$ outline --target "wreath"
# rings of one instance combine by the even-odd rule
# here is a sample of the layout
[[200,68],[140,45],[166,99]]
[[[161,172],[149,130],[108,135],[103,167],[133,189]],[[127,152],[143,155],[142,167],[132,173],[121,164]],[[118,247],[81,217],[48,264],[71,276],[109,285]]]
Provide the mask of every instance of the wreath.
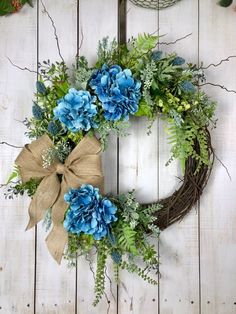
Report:
[[[36,86],[37,90],[32,108],[32,117],[24,120],[28,137],[33,141],[24,147],[15,161],[15,168],[9,179],[6,197],[12,199],[15,195],[27,193],[32,199],[29,208],[30,219],[27,229],[31,228],[43,219],[46,230],[51,229],[46,240],[49,251],[59,264],[63,256],[67,259],[70,265],[75,265],[77,257],[83,255],[88,256],[93,252],[97,252],[97,263],[94,306],[98,303],[104,293],[106,261],[110,256],[114,263],[115,276],[118,281],[119,269],[125,269],[140,276],[151,284],[157,284],[158,264],[158,254],[150,240],[152,236],[159,237],[160,231],[181,218],[197,203],[208,180],[212,168],[214,156],[208,127],[216,125],[213,119],[216,104],[198,86],[205,79],[203,71],[174,53],[166,54],[156,48],[159,40],[158,36],[146,34],[140,35],[136,38],[131,38],[126,45],[105,38],[99,42],[97,63],[90,68],[85,57],[79,56],[71,76],[64,61],[52,63],[48,60],[39,64],[39,76]],[[103,181],[100,152],[106,149],[108,136],[112,132],[120,136],[126,135],[131,120],[144,116],[149,122],[146,132],[151,133],[151,125],[156,118],[161,118],[166,124],[171,150],[171,156],[167,164],[176,158],[180,160],[183,177],[181,185],[171,196],[150,204],[140,204],[135,198],[135,191],[118,195],[105,195],[103,189]]]
[[7,15],[9,14],[18,12],[23,6],[23,5],[27,3],[32,7],[33,5],[31,0],[1,0],[0,5],[0,16],[3,15]]

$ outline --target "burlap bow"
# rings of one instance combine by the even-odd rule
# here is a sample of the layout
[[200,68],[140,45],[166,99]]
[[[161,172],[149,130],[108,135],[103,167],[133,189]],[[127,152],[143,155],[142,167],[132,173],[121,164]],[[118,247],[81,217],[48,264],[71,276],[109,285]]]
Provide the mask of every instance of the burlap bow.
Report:
[[[33,197],[29,207],[29,213],[30,219],[26,230],[30,229],[38,223],[44,216],[47,209],[52,208],[52,217],[53,227],[46,240],[49,251],[56,261],[60,264],[65,246],[68,240],[68,235],[62,224],[68,205],[64,200],[64,194],[71,188],[77,188],[84,184],[91,184],[103,190],[103,179],[101,167],[101,158],[99,154],[101,150],[100,142],[94,137],[84,137],[69,155],[64,164],[56,162],[48,168],[43,168],[43,161],[42,156],[47,149],[53,146],[51,139],[45,134],[40,138],[25,146],[20,153],[15,162],[19,169],[20,174],[23,184],[33,178],[42,178],[42,179]],[[62,174],[62,178],[60,182],[58,174]]]

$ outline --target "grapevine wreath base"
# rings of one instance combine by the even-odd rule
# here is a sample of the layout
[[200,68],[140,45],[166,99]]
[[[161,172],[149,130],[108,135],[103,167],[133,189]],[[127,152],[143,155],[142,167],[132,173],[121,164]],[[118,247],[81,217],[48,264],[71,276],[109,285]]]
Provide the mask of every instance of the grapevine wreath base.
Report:
[[[161,51],[156,49],[158,42],[158,36],[144,34],[129,40],[126,45],[120,45],[114,40],[110,42],[105,38],[99,42],[97,62],[93,68],[89,67],[85,57],[79,57],[71,77],[68,73],[68,69],[63,59],[59,62],[52,63],[48,60],[39,64],[39,79],[36,84],[37,90],[32,109],[32,118],[23,120],[27,130],[26,134],[33,141],[23,148],[16,160],[14,170],[9,179],[6,196],[11,199],[16,195],[26,193],[32,198],[29,210],[30,219],[27,230],[42,220],[46,229],[50,231],[46,240],[49,251],[59,264],[63,256],[71,265],[76,265],[77,257],[83,255],[89,260],[91,252],[97,251],[97,264],[95,280],[95,306],[104,294],[106,261],[110,256],[114,266],[115,278],[119,281],[119,269],[125,269],[140,276],[151,284],[157,284],[158,272],[158,254],[154,246],[150,241],[151,236],[159,236],[160,231],[180,219],[197,203],[210,176],[214,158],[208,127],[214,124],[215,103],[204,92],[200,91],[198,83],[205,80],[202,70],[192,64],[186,64],[185,60],[174,53],[166,55]],[[103,179],[100,152],[106,149],[108,135],[113,132],[119,136],[126,136],[131,114],[134,118],[145,116],[149,122],[148,130],[150,134],[153,121],[159,117],[165,122],[171,147],[171,156],[168,164],[175,158],[179,159],[183,175],[182,185],[170,196],[152,204],[140,204],[135,200],[134,191],[119,195],[103,195]]]
[[[159,228],[162,230],[184,217],[198,201],[207,183],[211,173],[212,168],[203,164],[197,172],[197,162],[195,158],[189,157],[186,162],[185,167],[185,173],[183,178],[181,187],[177,190],[170,196],[166,198],[159,201],[162,206],[157,213],[157,218],[156,222]],[[211,160],[211,165],[213,165],[214,157],[214,152],[211,143],[211,139],[210,134],[207,128],[203,131],[206,133],[207,141],[207,148],[208,152],[209,160]],[[194,150],[199,153],[199,145],[197,141],[196,141]]]

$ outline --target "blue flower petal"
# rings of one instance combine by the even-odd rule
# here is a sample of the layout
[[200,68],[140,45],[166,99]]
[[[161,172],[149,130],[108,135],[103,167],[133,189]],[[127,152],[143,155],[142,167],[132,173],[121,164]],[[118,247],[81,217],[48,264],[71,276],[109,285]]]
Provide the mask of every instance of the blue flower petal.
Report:
[[53,110],[55,118],[65,125],[70,131],[75,132],[82,130],[88,131],[89,129],[97,127],[96,123],[94,122],[94,118],[97,114],[97,107],[95,103],[96,97],[92,96],[88,91],[78,90],[71,88],[68,93],[63,98],[58,101],[58,105]]
[[86,234],[92,234],[95,240],[99,240],[107,235],[109,231],[109,225],[113,222],[117,220],[117,218],[115,215],[117,209],[114,205],[110,200],[106,198],[102,198],[99,192],[99,188],[95,188],[91,185],[83,185],[78,189],[70,189],[64,196],[65,201],[70,204],[63,224],[65,229],[69,232],[78,234],[78,235],[82,232]]
[[126,69],[122,70],[121,66],[115,65],[108,67],[107,65],[103,65],[102,68],[94,72],[89,83],[90,87],[94,90],[98,98],[101,102],[104,110],[104,116],[106,120],[116,121],[122,119],[128,120],[129,114],[133,114],[137,112],[138,108],[138,104],[141,97],[141,82],[134,79],[132,73],[130,69]]

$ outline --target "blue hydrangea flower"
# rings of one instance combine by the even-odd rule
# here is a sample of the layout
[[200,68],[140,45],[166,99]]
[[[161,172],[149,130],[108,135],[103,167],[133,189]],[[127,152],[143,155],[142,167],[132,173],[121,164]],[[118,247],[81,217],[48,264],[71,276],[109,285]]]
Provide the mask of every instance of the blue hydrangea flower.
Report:
[[161,59],[163,52],[158,50],[156,50],[152,52],[151,57],[154,61],[159,61]]
[[34,102],[33,106],[32,107],[32,113],[35,119],[40,120],[44,119],[43,118],[43,110],[38,104]]
[[95,188],[91,185],[83,185],[78,189],[71,189],[65,194],[64,198],[67,203],[69,203],[69,208],[67,212],[66,217],[64,221],[64,226],[67,231],[74,234],[80,235],[81,232],[87,234],[93,235],[95,240],[99,240],[108,234],[110,225],[113,222],[117,220],[117,218],[115,215],[117,209],[114,205],[110,200],[106,198],[102,198],[99,192],[99,188]]
[[189,81],[183,81],[180,85],[181,90],[186,93],[194,93],[196,90],[195,86]]
[[180,66],[184,64],[185,63],[185,59],[184,59],[181,57],[178,56],[174,58],[172,62],[172,65],[176,66]]
[[81,130],[87,131],[91,128],[96,128],[97,126],[94,119],[97,113],[97,107],[95,104],[96,97],[92,97],[88,91],[78,90],[71,88],[64,98],[60,99],[56,108],[53,109],[55,118],[60,120],[67,128],[73,132],[77,132]]
[[132,73],[129,69],[122,70],[121,66],[115,65],[108,67],[107,65],[103,65],[101,69],[97,70],[92,76],[89,85],[94,90],[102,104],[104,111],[104,116],[106,120],[110,120],[115,121],[122,119],[128,119],[130,114],[135,114],[138,110],[138,104],[141,97],[141,82],[133,78]]

